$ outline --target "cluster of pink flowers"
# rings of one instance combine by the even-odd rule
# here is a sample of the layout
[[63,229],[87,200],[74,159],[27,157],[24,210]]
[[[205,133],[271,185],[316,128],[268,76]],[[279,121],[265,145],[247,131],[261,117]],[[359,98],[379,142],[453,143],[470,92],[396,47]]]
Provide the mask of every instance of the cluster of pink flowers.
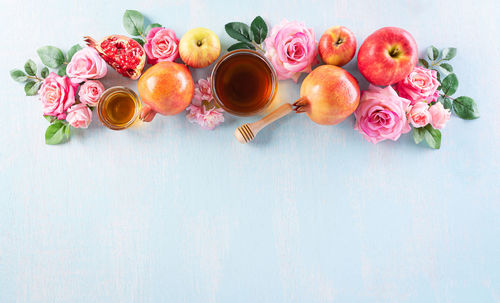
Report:
[[450,118],[450,110],[444,108],[442,102],[435,102],[438,98],[438,93],[437,89],[440,85],[435,71],[429,70],[422,67],[415,67],[413,71],[402,81],[396,84],[395,89],[390,86],[383,88],[372,86],[362,94],[359,105],[354,114],[356,119],[355,127],[369,142],[376,143],[388,139],[396,141],[401,135],[410,131],[412,126],[416,128],[424,127],[429,124],[436,129],[442,129]]
[[196,123],[205,129],[211,130],[224,121],[223,110],[216,105],[213,98],[210,85],[210,77],[207,79],[200,79],[195,86],[195,94],[192,103],[186,109],[188,112],[186,116],[191,123]]
[[292,78],[296,83],[302,72],[311,73],[313,63],[317,63],[317,54],[316,43],[313,29],[307,28],[303,22],[300,22],[283,20],[279,25],[274,26],[271,30],[269,37],[265,38],[266,56],[269,58],[277,72],[278,79],[281,80]]
[[[65,120],[72,126],[76,128],[87,128],[91,121],[92,117],[92,112],[89,108],[97,106],[99,100],[105,88],[100,81],[94,80],[104,77],[107,73],[107,66],[105,62],[99,55],[96,50],[90,47],[85,47],[74,54],[66,69],[67,76],[60,76],[52,72],[45,79],[38,93],[41,101],[44,115],[52,116],[60,120]],[[79,85],[80,87],[78,93],[79,103],[77,103],[76,95]]]

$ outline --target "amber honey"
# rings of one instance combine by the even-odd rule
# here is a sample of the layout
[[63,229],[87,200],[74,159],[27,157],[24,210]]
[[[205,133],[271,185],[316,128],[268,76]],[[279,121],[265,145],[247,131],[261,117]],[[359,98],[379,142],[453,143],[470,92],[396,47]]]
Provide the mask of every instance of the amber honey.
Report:
[[215,67],[212,73],[212,90],[217,103],[224,109],[230,113],[243,116],[251,115],[260,112],[271,102],[276,90],[276,75],[272,66],[265,57],[256,52],[247,50],[239,50],[230,53],[223,57]]
[[104,125],[112,129],[117,130],[124,129],[130,126],[137,118],[140,105],[137,95],[131,90],[125,87],[112,87],[104,92],[99,102],[98,109],[99,118]]

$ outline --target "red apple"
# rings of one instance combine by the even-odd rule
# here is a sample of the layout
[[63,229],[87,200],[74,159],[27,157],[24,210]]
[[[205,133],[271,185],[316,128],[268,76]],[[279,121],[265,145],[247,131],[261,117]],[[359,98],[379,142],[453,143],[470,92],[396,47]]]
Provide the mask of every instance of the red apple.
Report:
[[348,63],[355,55],[357,45],[355,37],[352,31],[343,26],[335,26],[326,30],[321,37],[318,46],[319,53],[322,60],[327,64],[339,66],[342,66]]
[[372,34],[364,41],[359,50],[357,59],[359,71],[371,84],[383,86],[394,84],[404,79],[413,69],[416,65],[418,60],[418,48],[416,42],[410,33],[403,29],[394,27],[385,27],[376,31]]

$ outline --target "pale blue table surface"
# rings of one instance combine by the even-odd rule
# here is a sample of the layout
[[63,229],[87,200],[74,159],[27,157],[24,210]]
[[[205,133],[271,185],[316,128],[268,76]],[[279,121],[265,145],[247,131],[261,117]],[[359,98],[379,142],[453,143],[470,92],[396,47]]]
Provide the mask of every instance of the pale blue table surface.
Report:
[[[262,1],[2,1],[0,65],[2,72],[0,175],[0,302],[500,302],[500,135],[499,128],[500,14],[499,1]],[[214,131],[206,131],[186,121],[184,115],[156,118],[152,123],[121,132],[110,131],[94,121],[88,130],[76,131],[68,145],[45,146],[43,135],[46,127],[37,98],[24,97],[22,86],[9,79],[8,70],[21,67],[28,57],[38,60],[35,50],[46,43],[67,49],[86,35],[126,34],[121,19],[125,9],[138,9],[150,19],[175,30],[179,36],[192,27],[202,26],[215,30],[226,49],[230,42],[223,25],[231,21],[249,21],[261,14],[271,27],[283,18],[305,21],[320,36],[329,26],[344,25],[355,31],[359,45],[370,33],[382,26],[400,26],[414,34],[422,55],[428,45],[458,47],[458,57],[452,62],[461,83],[457,94],[475,97],[482,115],[478,121],[463,121],[454,116],[443,132],[442,148],[438,151],[413,144],[410,133],[396,142],[368,143],[353,128],[353,117],[337,126],[316,126],[305,116],[292,115],[267,128],[251,145],[240,145],[232,136],[237,125],[257,119],[226,117],[228,121]],[[298,98],[299,85],[284,80],[279,86],[282,102]],[[108,86],[124,83],[136,89],[136,82],[126,80],[113,72],[104,82]],[[347,67],[360,81],[362,89],[367,87],[352,61]],[[195,78],[205,77],[210,69],[195,71]]]

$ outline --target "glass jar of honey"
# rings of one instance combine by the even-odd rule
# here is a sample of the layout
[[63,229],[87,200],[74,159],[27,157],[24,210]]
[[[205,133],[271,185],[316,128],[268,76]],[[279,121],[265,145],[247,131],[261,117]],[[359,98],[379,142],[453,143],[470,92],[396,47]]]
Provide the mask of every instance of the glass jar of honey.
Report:
[[128,128],[138,120],[141,107],[141,103],[136,93],[132,90],[126,87],[120,86],[116,86],[108,89],[103,93],[98,103],[97,110],[100,121],[107,127],[113,130],[122,130]]

